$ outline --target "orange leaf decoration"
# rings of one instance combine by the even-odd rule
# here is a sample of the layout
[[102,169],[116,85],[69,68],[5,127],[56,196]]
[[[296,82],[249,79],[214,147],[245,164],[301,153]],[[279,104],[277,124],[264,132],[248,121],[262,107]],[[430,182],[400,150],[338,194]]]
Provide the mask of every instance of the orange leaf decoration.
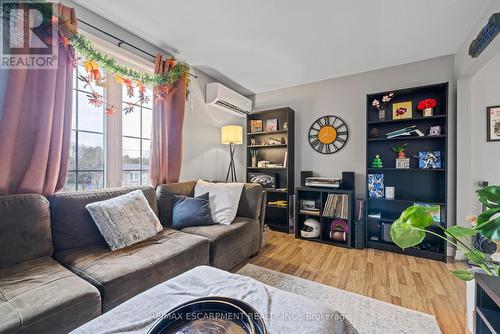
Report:
[[88,73],[92,72],[94,70],[99,69],[99,67],[97,63],[93,61],[91,61],[87,60],[83,62],[83,66]]
[[128,79],[123,79],[123,83],[129,88],[133,86],[132,84],[132,80]]
[[168,59],[167,64],[168,70],[169,70],[175,66],[175,59],[176,58],[172,57]]
[[114,115],[112,114],[116,113],[116,108],[112,105],[108,107],[105,110],[106,115]]
[[124,78],[121,76],[117,74],[116,76],[115,74],[115,81],[119,84],[124,84]]

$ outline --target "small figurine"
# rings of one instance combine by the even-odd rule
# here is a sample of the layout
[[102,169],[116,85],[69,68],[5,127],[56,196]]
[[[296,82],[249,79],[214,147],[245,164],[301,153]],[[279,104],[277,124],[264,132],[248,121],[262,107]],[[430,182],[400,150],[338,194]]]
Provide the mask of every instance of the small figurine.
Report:
[[250,141],[251,145],[251,146],[255,146],[256,144],[256,140],[252,138]]
[[282,144],[286,144],[286,139],[283,137],[280,138],[280,143]]
[[374,168],[383,168],[383,164],[381,160],[379,155],[377,154],[372,162],[372,163],[371,167]]
[[437,136],[441,135],[441,126],[431,126],[429,130],[429,134],[427,135],[432,136]]

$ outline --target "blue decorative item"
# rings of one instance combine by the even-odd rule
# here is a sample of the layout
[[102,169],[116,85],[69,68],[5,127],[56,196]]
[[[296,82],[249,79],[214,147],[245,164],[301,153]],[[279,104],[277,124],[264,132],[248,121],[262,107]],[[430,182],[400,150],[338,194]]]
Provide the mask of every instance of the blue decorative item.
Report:
[[424,169],[435,169],[442,168],[441,153],[440,151],[427,151],[423,152],[419,152],[418,157],[419,155],[419,168]]
[[368,174],[368,185],[369,197],[372,198],[384,198],[384,178],[383,174]]

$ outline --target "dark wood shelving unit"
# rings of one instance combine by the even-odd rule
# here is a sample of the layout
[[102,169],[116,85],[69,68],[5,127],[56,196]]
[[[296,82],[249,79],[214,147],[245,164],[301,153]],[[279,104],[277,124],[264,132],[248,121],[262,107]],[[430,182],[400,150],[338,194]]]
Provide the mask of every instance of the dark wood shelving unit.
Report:
[[500,333],[500,277],[489,276],[485,274],[475,274],[476,288],[476,292],[474,324],[475,329],[474,333],[481,334],[493,334]]
[[[326,244],[343,247],[351,248],[354,243],[354,190],[329,188],[323,187],[297,187],[295,196],[296,202],[295,206],[296,212],[295,237],[299,239]],[[348,194],[348,216],[347,220],[348,226],[347,241],[345,242],[332,240],[329,237],[329,225],[337,217],[332,217],[323,215],[324,209],[328,194]],[[300,233],[304,221],[309,218],[313,218],[319,220],[321,227],[321,234],[319,238],[303,238]],[[319,201],[319,213],[315,214],[301,212],[300,203],[302,199],[315,200]]]
[[[294,126],[295,122],[294,113],[292,109],[286,107],[277,109],[254,112],[248,115],[247,120],[247,182],[250,182],[250,174],[255,173],[259,173],[272,174],[277,177],[278,182],[275,189],[265,189],[267,193],[267,203],[282,200],[289,201],[287,206],[266,205],[266,213],[265,222],[272,230],[287,233],[293,232],[293,208],[294,184]],[[250,122],[253,120],[262,120],[264,130],[268,119],[278,119],[278,131],[251,132]],[[258,160],[265,160],[277,164],[283,164],[286,152],[287,160],[286,166],[282,167],[252,167],[251,150],[258,150]],[[266,145],[262,144],[266,137],[277,139],[285,138],[285,144]],[[256,145],[250,145],[251,139],[255,139]],[[285,121],[287,124],[287,129],[283,128]],[[285,188],[286,191],[275,190]]]
[[[406,208],[417,203],[432,205],[438,205],[440,209],[440,225],[446,227],[447,201],[448,153],[447,149],[448,139],[447,131],[448,123],[448,83],[432,85],[393,91],[396,95],[388,104],[386,110],[386,119],[378,120],[378,112],[371,106],[374,99],[380,99],[389,92],[371,94],[367,95],[366,106],[367,112],[366,173],[367,177],[366,226],[366,238],[368,247],[376,249],[442,261],[446,261],[447,257],[446,242],[430,234],[418,247],[403,250],[393,243],[382,238],[382,224],[392,224]],[[368,188],[368,174],[383,174],[384,180],[384,187],[389,186],[395,187],[395,199],[377,198],[370,198]],[[417,154],[424,151],[440,151],[442,167],[437,169],[419,169]],[[392,119],[392,103],[412,101],[412,119]],[[395,168],[396,153],[392,152],[392,147],[408,143],[406,155],[410,160],[410,168],[406,169]],[[438,101],[433,116],[423,117],[421,112],[417,110],[418,103],[427,98],[432,98]],[[403,136],[395,138],[386,138],[385,134],[413,125],[425,135]],[[376,155],[380,155],[384,168],[372,168],[371,164]],[[428,136],[430,126],[440,126],[442,130],[441,134],[437,136]],[[381,218],[373,218],[368,215],[380,213]],[[439,229],[435,229],[437,233],[442,233]],[[373,133],[379,133],[374,138]]]

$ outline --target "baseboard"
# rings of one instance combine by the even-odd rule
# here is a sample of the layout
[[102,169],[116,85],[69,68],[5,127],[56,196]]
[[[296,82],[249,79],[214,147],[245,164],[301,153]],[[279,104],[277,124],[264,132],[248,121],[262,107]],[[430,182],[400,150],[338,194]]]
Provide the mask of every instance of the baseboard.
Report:
[[464,257],[464,252],[459,250],[456,250],[455,253],[455,260],[462,261],[463,261],[467,260],[465,256]]

